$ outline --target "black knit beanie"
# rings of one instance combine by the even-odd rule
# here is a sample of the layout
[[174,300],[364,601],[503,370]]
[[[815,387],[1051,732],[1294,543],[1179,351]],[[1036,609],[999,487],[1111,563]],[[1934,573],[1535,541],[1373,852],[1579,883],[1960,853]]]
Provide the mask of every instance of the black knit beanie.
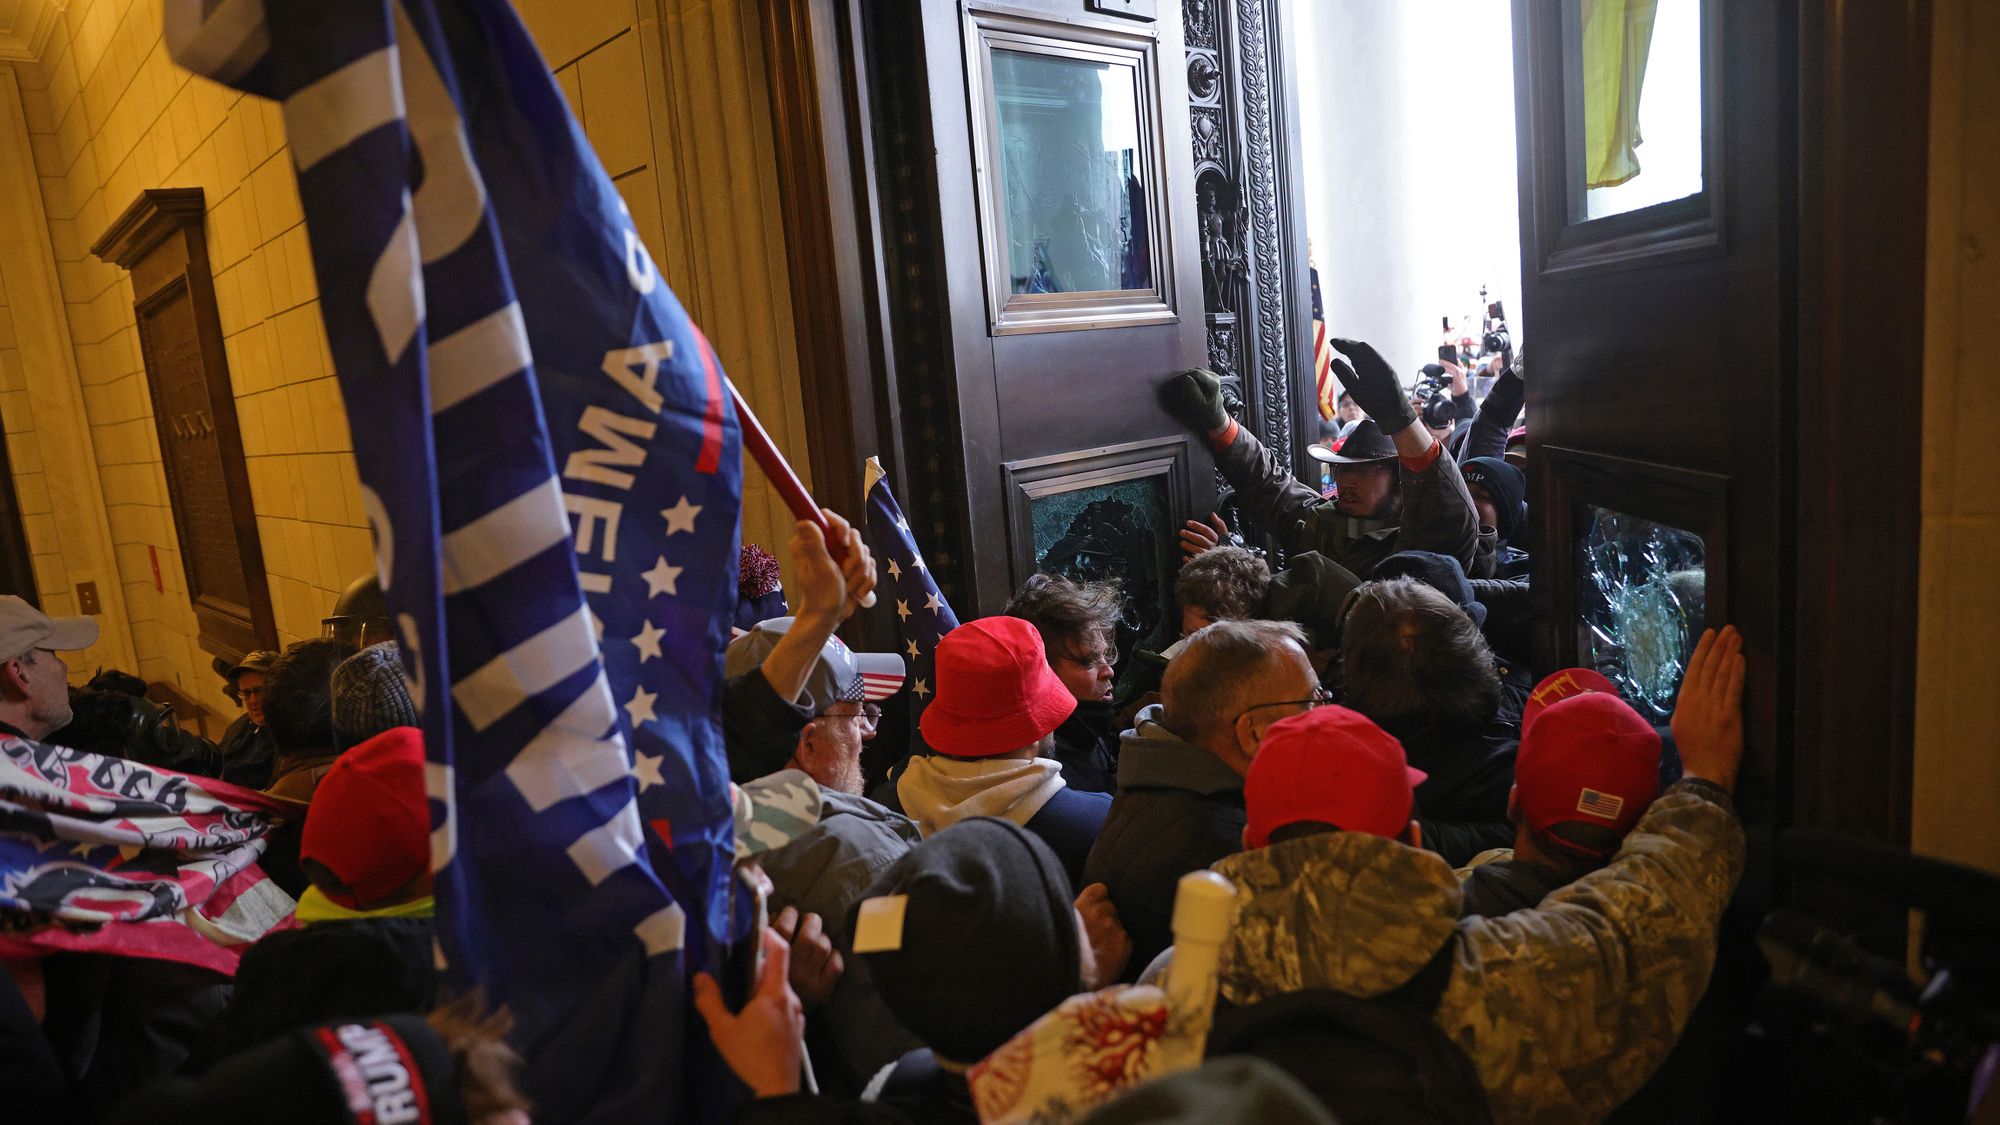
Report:
[[850,917],[850,933],[869,898],[904,896],[899,949],[862,953],[878,991],[893,1015],[940,1058],[964,1064],[976,1063],[1068,997],[1082,990],[1080,949],[1068,879],[1060,860],[1042,840],[1010,821],[972,817],[926,839],[883,872]]
[[1512,543],[1525,512],[1526,484],[1525,474],[1517,467],[1499,458],[1479,457],[1467,460],[1461,467],[1461,473],[1467,484],[1479,484],[1484,488],[1496,509],[1497,530],[1502,541]]
[[282,1119],[292,1125],[346,1125],[392,1119],[427,1125],[463,1125],[467,1121],[449,1048],[420,1015],[397,1015],[377,1018],[334,1021],[304,1028],[220,1062],[199,1081],[179,1079],[151,1086],[120,1105],[107,1120],[110,1125],[243,1121]]

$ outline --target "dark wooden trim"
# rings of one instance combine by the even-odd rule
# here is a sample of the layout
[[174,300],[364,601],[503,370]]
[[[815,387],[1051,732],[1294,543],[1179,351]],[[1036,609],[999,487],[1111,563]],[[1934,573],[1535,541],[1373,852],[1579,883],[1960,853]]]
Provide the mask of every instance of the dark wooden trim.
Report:
[[871,149],[859,115],[859,52],[853,49],[853,6],[843,0],[764,0],[761,25],[777,159],[795,337],[805,400],[810,462],[817,500],[855,517],[862,506],[862,459],[879,453],[885,423],[876,410],[875,373],[882,357],[881,298],[873,248],[873,207],[855,187],[866,182]]
[[32,549],[26,538],[17,484],[14,475],[6,436],[0,433],[0,475],[6,482],[4,489],[0,489],[0,594],[13,594],[40,608],[39,591],[32,564]]
[[[144,190],[90,247],[93,254],[130,271],[142,354],[147,367],[147,383],[190,602],[198,624],[198,642],[204,650],[233,661],[252,649],[277,649],[277,633],[218,312],[205,237],[205,203],[201,188]],[[149,329],[148,315],[177,299],[186,299],[194,326],[195,355],[202,369],[203,409],[196,421],[214,436],[225,495],[198,500],[226,505],[236,554],[230,562],[239,567],[248,603],[239,605],[204,586],[187,510],[192,502],[170,450],[178,427],[191,425],[190,416],[172,417],[154,366],[157,345]]]
[[1122,481],[1163,477],[1166,481],[1169,521],[1187,509],[1191,442],[1185,434],[1007,462],[1000,467],[1004,479],[1007,515],[1012,532],[1010,585],[1017,590],[1036,570],[1032,513],[1034,499]]
[[1796,502],[1798,507],[1795,822],[1908,846],[1915,714],[1924,374],[1923,365],[1931,35],[1930,4],[1801,4],[1801,150]]
[[1722,0],[1702,0],[1701,22],[1703,167],[1703,190],[1696,195],[1594,220],[1584,219],[1579,54],[1569,49],[1578,36],[1575,6],[1562,0],[1532,0],[1517,6],[1516,31],[1521,35],[1524,12],[1534,60],[1528,79],[1534,95],[1518,108],[1539,189],[1535,198],[1521,200],[1524,244],[1534,247],[1543,279],[1585,277],[1609,271],[1726,254],[1728,105],[1725,93],[1725,25]]

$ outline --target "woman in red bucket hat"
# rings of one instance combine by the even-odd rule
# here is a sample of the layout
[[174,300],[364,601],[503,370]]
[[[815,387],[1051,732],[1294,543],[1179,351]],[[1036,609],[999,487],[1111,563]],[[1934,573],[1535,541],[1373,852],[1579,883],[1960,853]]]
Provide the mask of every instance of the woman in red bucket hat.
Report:
[[926,837],[969,816],[994,816],[1009,820],[1042,838],[1061,858],[1074,888],[1110,805],[1111,795],[1067,789],[1058,762],[1049,756],[1053,732],[1074,710],[1078,701],[1049,667],[1039,633],[1025,619],[991,617],[964,623],[943,638],[936,651],[937,694],[924,711],[919,727],[932,753],[915,756],[896,784],[899,803]]

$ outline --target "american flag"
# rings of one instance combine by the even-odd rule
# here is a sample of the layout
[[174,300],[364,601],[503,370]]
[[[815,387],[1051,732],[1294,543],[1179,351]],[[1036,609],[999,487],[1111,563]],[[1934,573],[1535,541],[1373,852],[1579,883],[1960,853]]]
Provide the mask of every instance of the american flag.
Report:
[[864,538],[876,560],[878,571],[888,579],[902,649],[909,665],[909,689],[914,700],[913,713],[920,712],[935,688],[935,650],[942,637],[960,623],[941,593],[911,533],[909,524],[893,495],[878,459],[870,456],[865,463],[866,512],[864,518]]
[[306,0],[167,0],[167,42],[181,65],[282,104],[328,335],[347,408],[382,581],[427,739],[441,946],[449,984],[510,1008],[537,1117],[560,1121],[719,1119],[725,1089],[704,1041],[687,1042],[686,980],[729,933],[730,814],[719,724],[720,659],[734,602],[741,491],[740,433],[714,354],[664,282],[527,33],[505,0],[397,0],[365,6]]
[[1317,267],[1309,266],[1312,319],[1314,337],[1314,363],[1316,392],[1319,411],[1323,421],[1331,421],[1335,416],[1342,388],[1331,369],[1332,350],[1328,331],[1324,319],[1324,310]]
[[1582,788],[1576,808],[1578,812],[1608,820],[1616,820],[1622,811],[1625,802],[1624,798],[1589,788]]

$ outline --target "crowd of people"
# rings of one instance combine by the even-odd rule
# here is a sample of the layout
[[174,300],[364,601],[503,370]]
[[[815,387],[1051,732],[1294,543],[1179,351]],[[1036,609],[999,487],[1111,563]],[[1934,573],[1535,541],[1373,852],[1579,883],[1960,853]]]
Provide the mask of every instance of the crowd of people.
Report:
[[[1310,453],[1330,467],[1331,493],[1305,483],[1227,414],[1215,375],[1184,371],[1162,384],[1161,402],[1212,449],[1240,512],[1280,548],[1270,557],[1243,544],[1219,515],[1188,521],[1176,593],[1183,636],[1156,661],[1157,683],[1118,677],[1118,586],[1036,574],[998,615],[965,621],[936,644],[934,683],[913,699],[902,654],[858,651],[836,636],[874,589],[874,564],[857,531],[829,511],[830,531],[801,521],[788,544],[795,603],[786,615],[773,558],[746,550],[739,631],[723,655],[722,727],[743,862],[760,870],[771,919],[745,996],[702,974],[691,983],[700,1023],[745,1090],[739,1120],[966,1122],[1010,1117],[995,1090],[1030,1057],[1034,1027],[1084,993],[1138,996],[1201,960],[1176,949],[1176,896],[1190,872],[1218,873],[1234,895],[1233,918],[1219,942],[1205,1064],[1149,1083],[1107,1080],[1101,1067],[1073,1066],[1031,1116],[1048,1121],[1597,1121],[1640,1093],[1672,1049],[1709,981],[1719,920],[1743,870],[1745,841],[1730,799],[1742,753],[1743,642],[1732,627],[1699,634],[1669,726],[1654,726],[1592,669],[1530,669],[1527,477],[1507,447],[1523,402],[1520,364],[1507,365],[1474,409],[1463,373],[1423,401],[1368,344],[1339,340],[1343,423]],[[359,647],[347,630],[218,666],[244,713],[216,744],[138,745],[77,723],[61,653],[95,639],[89,619],[50,619],[14,598],[0,604],[0,734],[133,756],[259,790],[301,809],[266,837],[262,868],[296,903],[295,921],[245,951],[233,979],[168,962],[77,953],[9,961],[0,1007],[7,1104],[62,1120],[526,1121],[505,1014],[441,992],[433,954],[431,835],[418,713],[392,641]],[[888,708],[916,715],[911,750],[880,775],[863,764]],[[385,611],[359,604],[338,620],[361,623]],[[818,815],[786,824],[801,792]]]

